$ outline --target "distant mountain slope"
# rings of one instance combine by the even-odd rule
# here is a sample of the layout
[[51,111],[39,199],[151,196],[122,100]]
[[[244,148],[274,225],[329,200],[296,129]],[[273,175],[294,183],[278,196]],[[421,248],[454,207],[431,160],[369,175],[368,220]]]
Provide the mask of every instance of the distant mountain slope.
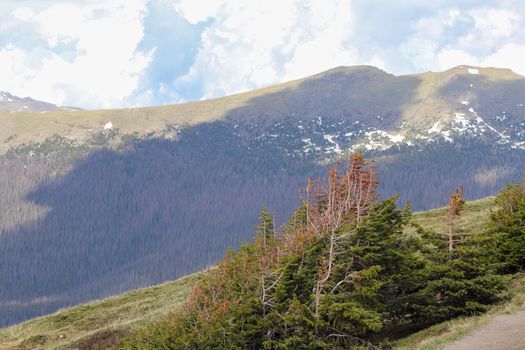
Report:
[[[21,350],[38,348],[43,349],[59,349],[74,348],[80,344],[93,346],[98,343],[113,345],[117,340],[149,322],[156,320],[179,307],[199,275],[192,275],[179,280],[148,288],[127,293],[117,296],[63,310],[51,315],[35,319],[0,331],[0,349],[17,349]],[[474,233],[487,221],[489,211],[493,206],[493,198],[487,198],[482,200],[467,202],[464,213],[458,223],[458,229],[468,233]],[[439,233],[445,229],[447,208],[441,208],[425,212],[415,213],[416,222]]]
[[60,107],[50,103],[35,100],[29,97],[22,98],[11,94],[7,92],[0,92],[0,111],[19,112],[44,112],[55,111],[60,109],[69,110],[78,110],[78,108]]
[[462,66],[443,72],[395,77],[374,67],[340,67],[308,78],[219,99],[162,107],[96,111],[0,112],[0,280],[12,281],[0,289],[0,327],[84,301],[155,284],[201,270],[221,257],[226,249],[250,238],[261,206],[277,213],[278,220],[285,220],[300,199],[299,192],[308,177],[316,178],[334,160],[361,149],[378,162],[382,197],[403,193],[400,204],[409,199],[414,209],[421,210],[443,205],[452,189],[464,184],[469,200],[493,194],[506,183],[520,181],[525,162],[523,147],[525,115],[521,105],[525,98],[524,78],[508,70]]
[[[220,120],[226,120],[236,124],[271,128],[287,117],[307,125],[313,121],[323,124],[343,123],[345,133],[336,133],[329,138],[332,145],[380,149],[399,144],[427,143],[436,139],[451,140],[459,136],[473,136],[519,148],[525,147],[525,136],[523,132],[525,116],[525,78],[507,69],[461,66],[439,73],[432,72],[405,76],[395,76],[370,66],[336,68],[310,77],[274,86],[222,98],[181,104],[147,108],[87,111],[58,110],[40,115],[29,112],[9,113],[0,111],[0,142],[5,153],[7,147],[30,142],[41,142],[55,134],[83,143],[110,123],[122,135],[137,134],[173,137],[173,128]],[[316,145],[326,151],[330,146]]]

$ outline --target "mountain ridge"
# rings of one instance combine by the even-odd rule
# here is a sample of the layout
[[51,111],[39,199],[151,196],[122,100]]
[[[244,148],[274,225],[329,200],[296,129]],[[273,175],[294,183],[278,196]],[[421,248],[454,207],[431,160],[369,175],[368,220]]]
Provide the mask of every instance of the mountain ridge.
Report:
[[[410,134],[419,133],[419,137],[412,137],[411,142],[427,140],[432,135],[445,141],[453,139],[448,133],[465,133],[463,128],[454,131],[454,126],[463,126],[474,132],[489,135],[492,141],[501,140],[501,135],[490,135],[492,130],[502,129],[516,139],[511,143],[517,147],[525,147],[525,139],[502,118],[517,120],[525,117],[525,78],[507,69],[460,66],[441,72],[431,72],[395,76],[372,66],[355,66],[351,67],[338,67],[304,78],[212,100],[193,101],[181,104],[139,108],[80,111],[72,110],[0,112],[0,121],[4,126],[0,131],[0,153],[22,144],[43,142],[55,133],[82,145],[95,134],[104,131],[108,123],[122,135],[138,134],[142,137],[175,137],[177,129],[202,123],[223,120],[236,124],[251,124],[262,123],[271,126],[272,121],[294,116],[298,119],[312,120],[317,117],[332,119],[342,118],[368,124],[361,127],[361,131],[377,131],[389,133],[397,128],[404,129],[401,134],[407,143]],[[441,124],[440,132],[435,135],[424,134],[436,123]],[[363,143],[373,145],[369,135],[363,135],[361,142],[348,142],[355,146]]]
[[80,108],[60,106],[50,103],[36,100],[30,97],[19,97],[12,94],[6,91],[0,91],[0,111],[19,112],[29,111],[34,112],[48,112],[55,111],[60,109],[71,110],[80,110]]

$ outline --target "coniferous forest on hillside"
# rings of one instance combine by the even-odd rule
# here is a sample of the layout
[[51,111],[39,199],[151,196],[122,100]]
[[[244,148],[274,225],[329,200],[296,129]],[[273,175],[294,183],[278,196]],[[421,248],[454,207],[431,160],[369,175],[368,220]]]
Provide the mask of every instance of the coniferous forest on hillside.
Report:
[[309,181],[302,195],[302,203],[280,229],[276,227],[275,220],[265,208],[260,213],[256,235],[253,241],[227,253],[216,267],[206,272],[191,292],[183,308],[162,321],[151,325],[121,343],[119,349],[319,349],[388,348],[391,341],[439,322],[463,315],[478,315],[500,301],[514,274],[525,268],[525,181],[520,185],[509,185],[495,198],[496,206],[487,225],[479,232],[465,234],[455,226],[465,203],[465,190],[462,186],[450,194],[445,234],[424,229],[413,221],[410,204],[399,210],[395,197],[380,200],[377,193],[378,184],[376,166],[356,154],[345,163],[330,168],[326,177],[316,181]]
[[[266,143],[256,138],[243,138],[242,132],[222,121],[184,129],[176,141],[127,137],[117,148],[109,146],[118,130],[98,135],[81,147],[57,135],[43,144],[18,147],[0,157],[0,278],[8,282],[0,291],[0,325],[4,326],[80,302],[162,282],[201,270],[216,263],[226,249],[251,240],[251,229],[257,222],[260,207],[267,207],[278,225],[283,223],[299,203],[298,189],[304,186],[307,177],[318,178],[327,168],[327,164],[316,160],[290,157],[281,146]],[[507,164],[522,164],[525,160],[522,152],[501,152],[493,147],[470,140],[463,144],[458,140],[455,144],[437,143],[422,151],[402,149],[382,152],[378,159],[380,167],[378,191],[383,198],[401,193],[398,204],[410,200],[413,210],[428,209],[445,204],[449,190],[464,184],[469,198],[480,198],[494,193],[505,183],[519,180],[519,172]]]

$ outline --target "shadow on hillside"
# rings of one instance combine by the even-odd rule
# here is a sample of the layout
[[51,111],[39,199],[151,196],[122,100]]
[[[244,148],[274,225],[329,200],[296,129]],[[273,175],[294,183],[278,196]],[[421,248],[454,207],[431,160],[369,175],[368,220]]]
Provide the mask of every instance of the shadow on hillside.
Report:
[[283,160],[277,152],[250,152],[231,131],[230,127],[217,122],[186,130],[178,142],[155,140],[132,142],[126,152],[99,151],[78,162],[68,174],[31,193],[26,199],[51,208],[48,215],[36,223],[22,226],[0,237],[0,279],[9,282],[0,289],[0,326],[66,305],[176,278],[204,268],[216,262],[229,247],[251,239],[260,209],[265,206],[278,214],[278,220],[284,221],[298,202],[298,188],[304,184],[306,174],[316,167],[307,168],[296,162]]
[[[476,98],[469,102],[468,106],[459,107],[465,110],[472,108],[483,118],[488,118],[487,122],[495,122],[504,126],[522,122],[525,117],[525,78],[510,80],[492,81],[488,77],[481,75],[472,75],[465,74],[456,76],[440,89],[439,94],[452,104],[459,105],[461,101],[468,99],[468,95],[473,94]],[[501,120],[497,121],[491,120],[496,116],[501,117],[505,115],[507,120]]]
[[[226,114],[226,118],[235,123],[248,122],[263,125],[292,116],[298,119],[311,120],[320,116],[327,120],[338,120],[342,117],[368,122],[372,126],[380,126],[384,129],[391,127],[400,122],[405,105],[412,101],[416,94],[421,79],[411,76],[395,76],[373,67],[341,67],[319,74],[301,82],[296,86],[252,98],[247,105],[231,110]],[[378,119],[379,114],[382,119]]]

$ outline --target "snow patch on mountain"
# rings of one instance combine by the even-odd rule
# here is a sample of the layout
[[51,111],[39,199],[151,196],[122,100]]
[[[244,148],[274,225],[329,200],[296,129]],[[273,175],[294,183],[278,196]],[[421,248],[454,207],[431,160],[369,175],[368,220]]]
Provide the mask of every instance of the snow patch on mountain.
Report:
[[326,153],[331,153],[335,152],[336,154],[340,154],[343,152],[339,145],[334,139],[337,136],[328,134],[323,136],[325,140],[334,145],[334,146],[329,147],[326,149]]
[[440,122],[438,121],[433,124],[432,128],[428,129],[427,132],[429,134],[435,133],[439,133],[441,129],[439,128]]
[[0,92],[0,102],[12,102],[13,100],[13,96],[10,94],[6,92]]

